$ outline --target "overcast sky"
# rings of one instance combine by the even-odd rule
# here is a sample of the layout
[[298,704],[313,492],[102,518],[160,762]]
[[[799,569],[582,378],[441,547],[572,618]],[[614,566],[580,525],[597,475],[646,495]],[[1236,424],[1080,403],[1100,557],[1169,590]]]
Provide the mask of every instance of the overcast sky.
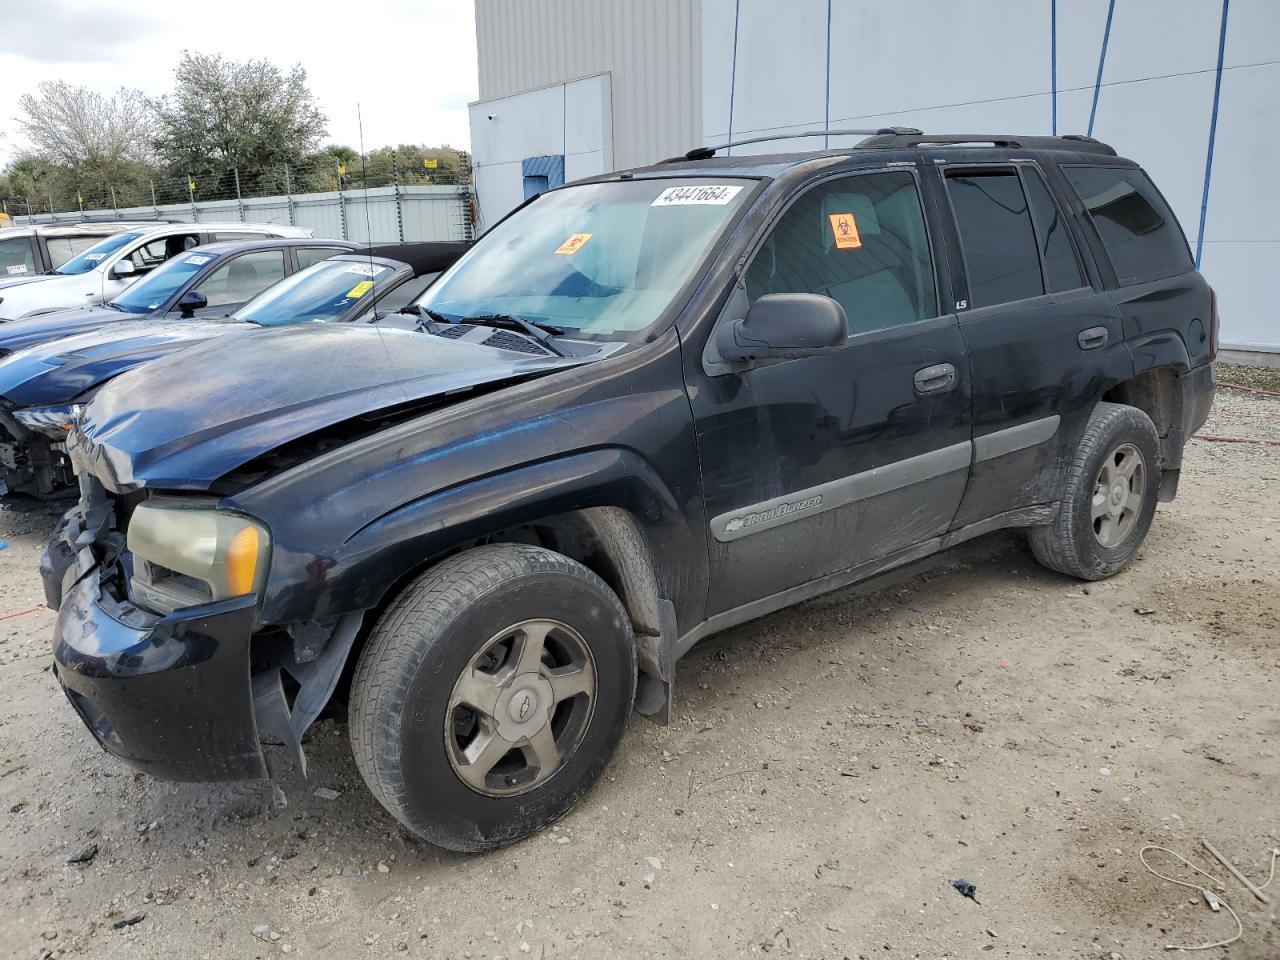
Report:
[[9,12],[0,51],[0,163],[6,162],[24,142],[16,120],[18,98],[44,80],[63,80],[108,94],[122,86],[135,87],[155,96],[169,91],[180,52],[185,48],[239,60],[265,58],[284,68],[298,62],[307,70],[308,82],[329,122],[328,141],[358,147],[357,102],[362,107],[365,149],[397,143],[449,144],[463,149],[470,146],[466,103],[477,98],[476,55],[473,3],[468,0],[359,0],[354,4],[283,3],[272,0],[224,0],[212,6],[113,2],[87,4],[73,0],[40,0]]

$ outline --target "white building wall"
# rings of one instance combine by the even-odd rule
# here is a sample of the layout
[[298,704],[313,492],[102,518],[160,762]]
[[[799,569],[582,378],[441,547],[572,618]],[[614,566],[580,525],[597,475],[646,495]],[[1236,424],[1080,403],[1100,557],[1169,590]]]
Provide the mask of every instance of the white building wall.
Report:
[[[567,179],[650,163],[695,146],[702,130],[697,76],[701,0],[476,0],[480,100],[470,106],[473,156],[483,225],[491,224],[523,198],[518,159],[563,152],[549,147],[557,142],[598,144],[592,149],[565,154]],[[567,83],[603,75],[604,83]]]
[[[1280,268],[1280,195],[1274,171],[1280,168],[1280,4],[1272,0],[1230,0],[1211,179],[1201,244],[1199,234],[1223,5],[1219,0],[1055,0],[895,0],[789,0],[784,17],[770,0],[702,0],[704,48],[701,68],[703,141],[712,145],[733,138],[841,127],[916,126],[928,132],[1051,134],[1056,98],[1058,133],[1087,133],[1097,87],[1093,134],[1144,165],[1171,203],[1219,296],[1224,344],[1280,351],[1280,315],[1270,294],[1270,276]],[[742,153],[821,147],[824,140],[807,139],[742,147]],[[1112,19],[1100,85],[1098,72],[1109,9]],[[831,146],[844,146],[856,138],[831,138]]]

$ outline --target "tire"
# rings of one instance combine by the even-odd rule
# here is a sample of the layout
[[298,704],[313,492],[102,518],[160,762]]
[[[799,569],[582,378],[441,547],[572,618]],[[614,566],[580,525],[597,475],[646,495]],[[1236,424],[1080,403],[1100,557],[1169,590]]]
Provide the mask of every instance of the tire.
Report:
[[[502,544],[479,547],[444,560],[406,587],[379,618],[359,659],[352,685],[350,731],[356,763],[375,798],[406,827],[429,842],[455,851],[476,852],[514,842],[543,828],[574,808],[601,775],[621,740],[635,695],[637,672],[635,646],[628,618],[616,595],[590,570],[568,558],[538,546]],[[569,689],[592,688],[556,699]]]
[[[1035,558],[1047,568],[1084,580],[1102,580],[1124,569],[1133,559],[1147,534],[1155,513],[1160,477],[1159,437],[1151,420],[1141,409],[1104,402],[1096,406],[1071,462],[1058,514],[1050,524],[1029,530],[1029,542]],[[1123,475],[1136,451],[1140,473],[1127,478]],[[1128,510],[1120,517],[1111,512],[1122,498]],[[1112,483],[1104,483],[1104,467],[1110,465]],[[1135,506],[1131,498],[1136,493],[1141,497]],[[1117,484],[1128,487],[1128,493],[1117,489]],[[1105,516],[1094,516],[1099,509]]]

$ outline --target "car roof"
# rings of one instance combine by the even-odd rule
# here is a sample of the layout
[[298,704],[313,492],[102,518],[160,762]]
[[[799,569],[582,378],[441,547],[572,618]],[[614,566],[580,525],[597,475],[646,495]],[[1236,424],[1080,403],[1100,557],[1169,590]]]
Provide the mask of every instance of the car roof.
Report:
[[300,228],[279,224],[231,221],[223,222],[175,222],[128,227],[116,232],[132,231],[147,235],[162,236],[172,234],[220,232],[257,232],[266,233],[277,230],[296,231]]
[[6,237],[40,235],[48,237],[71,236],[108,236],[131,229],[155,225],[157,221],[122,221],[116,222],[94,221],[69,223],[62,222],[56,223],[27,224],[4,228],[0,228],[0,238]]
[[354,259],[369,257],[398,261],[409,265],[413,270],[415,276],[442,271],[452,265],[472,245],[467,242],[421,242],[416,243],[372,245],[349,254],[340,255],[334,259]]
[[[868,136],[852,147],[818,150],[718,155],[725,147],[696,147],[685,155],[625,171],[636,178],[724,176],[751,178],[773,178],[803,164],[825,161],[829,164],[851,160],[862,161],[865,166],[879,166],[895,162],[914,162],[923,157],[974,162],[1010,159],[1042,151],[1051,151],[1065,159],[1089,162],[1132,163],[1117,156],[1113,148],[1092,138],[1069,135],[1052,137],[1031,135],[981,134],[928,135],[893,127]],[[745,141],[738,145],[776,140],[797,139],[798,135],[781,134],[776,137]],[[615,173],[590,180],[611,180],[620,177]],[[830,136],[847,136],[833,130]]]
[[359,245],[353,242],[333,239],[322,239],[287,237],[275,237],[265,236],[261,239],[218,241],[204,244],[191,248],[187,253],[198,252],[220,256],[260,249],[274,249],[288,247],[326,247],[353,251],[359,249]]

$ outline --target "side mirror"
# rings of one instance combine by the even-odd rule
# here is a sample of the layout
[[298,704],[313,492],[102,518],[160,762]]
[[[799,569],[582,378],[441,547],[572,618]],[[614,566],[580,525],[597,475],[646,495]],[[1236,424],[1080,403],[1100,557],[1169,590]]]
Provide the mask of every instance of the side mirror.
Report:
[[206,308],[208,304],[206,295],[196,290],[189,290],[182,294],[178,301],[177,306],[182,318],[192,318],[195,312]]
[[839,303],[828,297],[813,294],[792,293],[764,295],[751,305],[745,318],[722,326],[717,333],[717,348],[725,361],[746,362],[778,358],[790,359],[812,356],[825,350],[842,346],[847,341],[847,316]]
[[113,278],[121,279],[133,276],[138,272],[133,262],[128,259],[122,259],[112,266],[110,273]]

